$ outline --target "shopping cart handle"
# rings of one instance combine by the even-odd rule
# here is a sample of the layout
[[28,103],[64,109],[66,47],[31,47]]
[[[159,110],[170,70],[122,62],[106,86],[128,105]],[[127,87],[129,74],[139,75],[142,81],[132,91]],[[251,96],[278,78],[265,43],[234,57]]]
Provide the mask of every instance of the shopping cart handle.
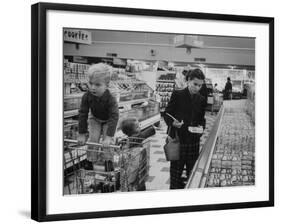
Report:
[[[99,146],[102,147],[103,145],[99,143],[90,142],[86,142],[85,145],[95,146]],[[78,141],[77,140],[69,139],[64,139],[64,142],[78,144]],[[110,148],[119,149],[122,147],[115,145],[109,145]]]

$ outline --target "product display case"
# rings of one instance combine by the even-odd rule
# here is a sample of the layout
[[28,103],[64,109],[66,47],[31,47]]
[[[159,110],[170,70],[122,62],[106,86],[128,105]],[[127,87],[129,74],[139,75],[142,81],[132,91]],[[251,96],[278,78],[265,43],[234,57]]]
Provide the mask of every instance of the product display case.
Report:
[[243,113],[233,113],[225,112],[222,122],[222,126],[218,137],[212,157],[206,184],[207,187],[228,186],[255,185],[255,138],[253,125],[251,123],[247,114]]
[[210,134],[203,147],[197,162],[196,163],[191,174],[188,182],[186,188],[222,187],[233,186],[255,185],[255,132],[254,126],[249,116],[243,109],[229,108],[225,109],[222,105],[215,124]]

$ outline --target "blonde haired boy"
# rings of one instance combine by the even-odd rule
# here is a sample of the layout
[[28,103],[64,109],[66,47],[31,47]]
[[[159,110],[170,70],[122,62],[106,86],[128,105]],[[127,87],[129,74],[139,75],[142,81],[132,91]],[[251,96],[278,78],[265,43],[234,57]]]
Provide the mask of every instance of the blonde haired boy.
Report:
[[[110,66],[103,63],[99,63],[91,66],[88,70],[88,91],[83,95],[79,112],[79,122],[78,129],[79,133],[78,138],[78,143],[81,145],[85,144],[87,140],[88,128],[89,123],[89,138],[90,142],[100,142],[101,136],[103,136],[102,143],[104,147],[104,151],[111,144],[113,143],[113,139],[116,129],[119,117],[119,113],[118,104],[114,96],[113,97],[108,88],[110,81],[112,71]],[[98,153],[87,151],[87,160],[86,164],[87,168],[92,169],[93,167],[93,163],[98,160]],[[104,153],[105,160],[109,160],[112,159],[112,155],[108,151]],[[99,149],[96,147],[89,147],[93,149]],[[89,115],[90,110],[90,117]]]

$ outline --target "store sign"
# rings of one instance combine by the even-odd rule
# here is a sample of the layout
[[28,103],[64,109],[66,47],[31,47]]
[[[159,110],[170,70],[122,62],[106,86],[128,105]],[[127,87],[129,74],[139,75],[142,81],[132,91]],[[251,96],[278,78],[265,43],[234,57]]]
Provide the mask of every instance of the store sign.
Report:
[[116,53],[106,53],[106,56],[109,57],[117,57],[119,55]]
[[194,58],[194,61],[197,62],[206,62],[206,58]]
[[90,45],[92,42],[92,37],[91,32],[82,30],[68,29],[64,29],[64,41],[71,42],[75,43],[88,44]]

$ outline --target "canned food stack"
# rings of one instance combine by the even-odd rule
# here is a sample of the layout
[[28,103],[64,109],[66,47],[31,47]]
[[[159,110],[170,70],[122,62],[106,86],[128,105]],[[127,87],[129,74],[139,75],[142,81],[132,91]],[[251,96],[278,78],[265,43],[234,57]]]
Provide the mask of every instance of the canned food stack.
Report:
[[243,111],[230,110],[225,113],[222,119],[221,128],[215,147],[214,152],[212,156],[207,183],[207,187],[217,187],[234,186],[255,185],[255,138],[254,127],[250,120],[250,117]]
[[158,80],[156,84],[156,91],[161,98],[160,109],[163,110],[166,108],[170,99],[171,95],[175,88],[175,83],[174,81],[166,80]]

